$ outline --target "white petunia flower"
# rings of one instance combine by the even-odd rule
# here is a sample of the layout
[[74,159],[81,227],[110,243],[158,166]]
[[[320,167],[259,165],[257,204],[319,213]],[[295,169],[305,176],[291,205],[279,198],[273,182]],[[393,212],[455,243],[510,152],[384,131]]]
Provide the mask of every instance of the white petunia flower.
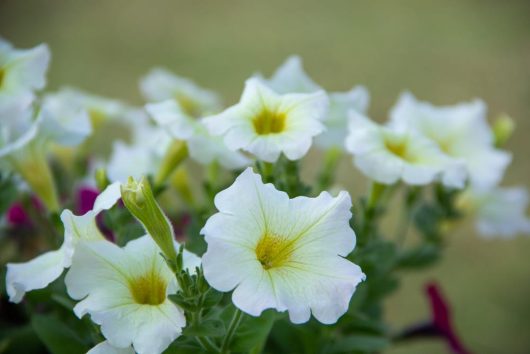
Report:
[[111,185],[96,198],[94,209],[81,216],[76,216],[69,210],[64,210],[61,215],[61,219],[64,225],[65,231],[63,244],[58,250],[45,253],[25,263],[10,263],[7,265],[6,286],[10,301],[17,303],[21,301],[26,292],[33,290],[44,288],[60,276],[65,268],[70,266],[72,257],[76,250],[76,246],[80,240],[92,241],[97,240],[102,240],[105,238],[98,229],[96,225],[96,216],[100,211],[110,209],[120,197],[120,185],[116,183]]
[[172,99],[176,100],[182,109],[187,115],[197,118],[217,112],[221,109],[220,97],[212,91],[201,88],[192,81],[174,74],[167,70],[160,68],[154,68],[140,81],[140,88],[142,93],[147,100],[151,102],[157,102]]
[[467,190],[459,197],[458,204],[460,208],[473,214],[476,219],[475,223],[478,233],[485,237],[492,238],[496,236],[511,237],[521,234],[530,234],[530,218],[525,214],[528,207],[528,191],[523,187],[516,187],[508,188],[502,187],[486,188],[488,189],[471,187]]
[[477,100],[452,106],[434,106],[426,102],[418,101],[411,93],[404,93],[400,98],[391,112],[392,125],[402,128],[415,130],[436,142],[444,153],[454,158],[464,160],[471,183],[480,187],[490,187],[496,185],[502,177],[506,168],[511,160],[511,155],[504,151],[495,149],[493,133],[487,122],[486,115],[486,106],[482,101]]
[[325,121],[326,131],[316,137],[315,144],[323,149],[338,148],[343,149],[345,140],[348,134],[348,115],[351,110],[361,113],[366,112],[369,102],[370,97],[367,89],[362,86],[357,86],[347,92],[338,92],[329,94],[330,103],[330,107],[328,115]]
[[46,73],[50,59],[50,52],[46,44],[42,44],[30,49],[17,49],[4,39],[0,38],[0,106],[6,103],[6,100],[12,100],[13,96],[26,95],[33,96],[33,91],[43,89],[46,83]]
[[202,120],[198,120],[186,114],[181,108],[175,100],[168,100],[163,102],[146,105],[146,110],[158,125],[176,139],[186,141],[190,157],[196,161],[204,165],[209,164],[215,161],[227,169],[236,169],[241,168],[250,164],[250,160],[239,151],[233,151],[227,148],[222,137],[214,136],[210,135],[203,123]]
[[49,139],[60,145],[67,146],[76,146],[83,142],[92,132],[92,125],[87,111],[80,105],[74,101],[59,99],[54,96],[46,96],[43,101],[40,113],[42,120],[41,129],[43,134]]
[[349,134],[346,140],[346,149],[354,155],[354,164],[366,175],[379,183],[388,184],[393,184],[400,180],[412,185],[424,185],[433,182],[442,172],[447,171],[444,175],[443,181],[445,185],[460,188],[464,185],[465,173],[462,166],[456,161],[447,157],[439,148],[436,143],[425,137],[412,131],[403,131],[379,125],[373,122],[368,118],[352,110],[349,130]]
[[219,212],[210,217],[201,231],[208,245],[207,251],[203,256],[203,267],[206,280],[217,290],[226,292],[234,289],[232,300],[236,307],[253,316],[259,316],[264,309],[273,308],[279,311],[288,311],[291,322],[300,323],[308,321],[311,314],[320,322],[328,324],[334,323],[347,311],[349,302],[357,286],[365,277],[360,268],[344,258],[354,249],[356,240],[354,232],[349,226],[351,202],[350,196],[344,191],[333,197],[325,191],[315,198],[299,197],[290,200],[286,193],[276,190],[272,184],[263,184],[260,176],[247,168],[230,187],[216,195],[215,204]]
[[327,113],[328,101],[326,94],[322,91],[310,94],[290,94],[280,95],[261,83],[258,78],[250,78],[246,83],[240,102],[215,116],[208,117],[204,121],[211,134],[224,136],[224,141],[228,147],[233,150],[243,149],[253,154],[259,159],[268,162],[275,162],[283,152],[289,160],[297,160],[304,156],[311,146],[312,138],[325,130],[322,121]]
[[[337,148],[343,149],[345,139],[347,134],[348,118],[348,111],[353,110],[361,113],[365,113],[368,107],[370,98],[368,91],[364,86],[357,86],[346,92],[335,92],[329,93],[329,111],[324,122],[326,129],[323,133],[317,136],[315,140],[315,145],[323,149]],[[270,79],[263,79],[259,74],[258,76],[263,82],[277,92],[282,94],[291,93],[312,93],[323,89],[308,76],[303,67],[301,58],[297,56],[291,56],[279,67]]]
[[94,95],[76,88],[67,87],[61,89],[55,93],[47,94],[45,98],[58,102],[63,102],[73,104],[83,108],[87,111],[94,128],[97,129],[107,121],[117,121],[132,125],[136,121],[146,117],[141,117],[141,110],[130,106],[118,100]]
[[145,175],[154,175],[159,168],[166,152],[171,142],[171,138],[167,133],[147,124],[142,124],[142,129],[136,128],[136,133],[133,140],[130,144],[120,141],[114,142],[112,153],[106,165],[108,177],[112,181],[118,181],[125,183],[130,175],[137,179]]
[[[160,250],[149,234],[130,242],[123,248],[104,240],[97,242],[80,242],[73,257],[72,265],[65,278],[68,294],[73,298],[80,301],[74,308],[75,313],[80,319],[86,314],[90,315],[92,321],[101,326],[101,330],[111,347],[128,348],[132,345],[135,351],[140,354],[158,354],[163,352],[181,333],[186,321],[183,310],[169,300],[168,295],[176,293],[178,289],[176,278],[160,254]],[[184,258],[185,266],[192,269],[200,264],[199,258],[190,253],[186,253]]]
[[113,346],[107,341],[103,341],[95,346],[86,353],[87,354],[135,354],[135,351],[130,346],[125,348],[118,348]]

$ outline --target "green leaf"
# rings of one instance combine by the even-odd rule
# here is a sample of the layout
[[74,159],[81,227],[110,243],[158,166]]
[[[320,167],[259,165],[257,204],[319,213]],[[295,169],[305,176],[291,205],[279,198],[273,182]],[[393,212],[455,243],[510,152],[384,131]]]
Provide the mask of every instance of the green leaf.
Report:
[[245,316],[243,322],[238,329],[233,342],[232,343],[231,348],[234,352],[257,353],[261,353],[275,320],[276,320],[277,314],[274,310],[269,310],[262,313],[260,317]]
[[397,267],[404,268],[420,268],[425,267],[431,265],[439,259],[440,255],[440,248],[433,244],[425,244],[413,249],[407,251],[400,255],[397,262]]
[[87,352],[89,348],[71,329],[52,316],[44,315],[33,315],[31,322],[32,326],[40,340],[41,340],[49,351],[53,354],[82,354]]
[[223,297],[223,293],[220,292],[213,289],[209,289],[204,298],[203,303],[204,308],[210,308],[216,305],[221,301]]
[[353,335],[337,339],[334,343],[329,350],[330,353],[349,353],[353,352],[374,353],[383,350],[389,346],[390,342],[387,338],[379,336],[365,335]]
[[17,196],[17,191],[15,182],[11,176],[7,175],[0,175],[0,215],[4,214],[15,200],[16,200]]
[[226,331],[224,324],[221,320],[204,320],[200,323],[191,325],[186,327],[183,332],[183,336],[189,336],[196,337],[200,336],[205,337],[219,337],[224,335]]

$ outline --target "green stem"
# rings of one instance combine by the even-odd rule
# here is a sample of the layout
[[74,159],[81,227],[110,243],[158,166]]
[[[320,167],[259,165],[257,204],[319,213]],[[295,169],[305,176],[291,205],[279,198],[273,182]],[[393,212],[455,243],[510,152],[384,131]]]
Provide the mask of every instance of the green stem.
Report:
[[318,176],[318,185],[319,191],[322,191],[328,189],[334,181],[335,174],[342,153],[340,149],[335,147],[330,149],[326,151],[324,161],[323,167]]
[[233,337],[237,330],[242,320],[243,316],[243,312],[240,310],[236,308],[236,309],[230,323],[228,328],[227,333],[222,343],[221,349],[221,353],[228,353],[229,351],[229,347]]
[[201,337],[197,336],[199,337],[195,337],[197,341],[203,349],[209,352],[219,353],[219,349],[211,339],[207,337]]

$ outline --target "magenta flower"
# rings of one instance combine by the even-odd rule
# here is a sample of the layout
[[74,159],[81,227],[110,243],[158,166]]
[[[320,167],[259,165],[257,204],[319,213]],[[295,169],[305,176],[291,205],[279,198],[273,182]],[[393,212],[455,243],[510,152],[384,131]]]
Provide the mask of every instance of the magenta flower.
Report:
[[450,313],[450,308],[439,287],[436,283],[429,283],[425,286],[425,290],[430,302],[432,319],[426,323],[419,324],[406,329],[402,334],[398,336],[397,340],[402,340],[415,339],[425,337],[438,337],[444,340],[451,349],[451,353],[458,354],[472,354],[469,350],[465,348],[462,342],[457,335],[453,325]]

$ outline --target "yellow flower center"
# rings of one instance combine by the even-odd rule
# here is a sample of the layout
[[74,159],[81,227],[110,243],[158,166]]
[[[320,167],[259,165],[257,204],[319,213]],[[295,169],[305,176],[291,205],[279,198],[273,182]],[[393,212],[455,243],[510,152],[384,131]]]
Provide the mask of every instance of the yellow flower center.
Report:
[[89,109],[88,111],[91,122],[94,129],[95,130],[97,130],[107,119],[107,117],[105,113],[100,110],[96,109]]
[[407,138],[401,138],[387,137],[384,142],[386,149],[394,155],[408,162],[412,163],[416,161],[416,157],[409,151],[407,142]]
[[262,111],[255,117],[254,116],[253,123],[255,131],[258,135],[264,135],[281,133],[285,128],[286,115],[284,113],[272,112],[266,109]]
[[263,268],[267,270],[273,268],[282,266],[290,260],[295,249],[293,240],[290,240],[277,235],[265,233],[259,241],[255,249],[257,259],[262,264]]
[[129,281],[129,285],[134,301],[139,304],[148,305],[158,305],[164,302],[166,298],[167,283],[153,270],[149,273],[135,278]]
[[188,96],[181,93],[177,93],[176,95],[175,93],[175,98],[184,112],[188,115],[192,117],[199,118],[202,114],[200,106],[197,102]]

